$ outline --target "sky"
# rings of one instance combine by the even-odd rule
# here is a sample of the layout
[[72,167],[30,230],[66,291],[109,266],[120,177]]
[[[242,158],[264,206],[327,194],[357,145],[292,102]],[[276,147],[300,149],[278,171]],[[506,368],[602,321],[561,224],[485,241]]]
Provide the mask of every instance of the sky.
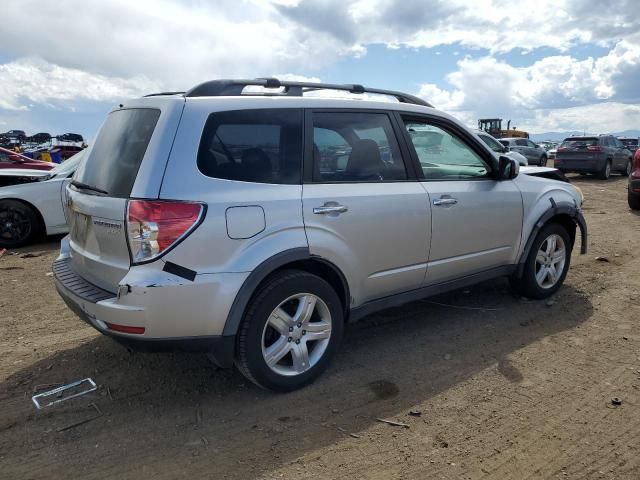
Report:
[[481,117],[511,119],[511,125],[535,133],[564,131],[613,132],[640,128],[640,17],[637,13],[638,0],[477,0],[473,1],[453,0],[135,0],[3,0],[0,34],[0,132],[18,128],[30,134],[45,131],[55,134],[77,132],[91,140],[110,109],[124,99],[167,90],[185,90],[199,83],[216,78],[249,78],[270,76],[335,83],[353,83],[414,93],[473,127]]

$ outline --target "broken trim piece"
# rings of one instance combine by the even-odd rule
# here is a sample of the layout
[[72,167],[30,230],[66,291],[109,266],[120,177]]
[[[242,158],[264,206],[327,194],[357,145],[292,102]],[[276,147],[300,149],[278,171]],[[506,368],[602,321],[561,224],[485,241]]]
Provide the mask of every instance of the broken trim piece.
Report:
[[182,266],[166,261],[163,267],[163,271],[180,277],[193,282],[196,278],[197,272]]

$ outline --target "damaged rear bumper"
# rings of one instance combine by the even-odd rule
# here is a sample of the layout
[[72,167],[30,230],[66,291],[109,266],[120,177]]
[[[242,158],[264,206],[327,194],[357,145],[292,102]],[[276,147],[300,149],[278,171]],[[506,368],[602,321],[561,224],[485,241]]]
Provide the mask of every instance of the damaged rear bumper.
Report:
[[[169,273],[147,268],[130,271],[121,282],[118,293],[109,292],[89,283],[73,271],[70,257],[62,255],[52,264],[56,288],[63,300],[80,318],[100,332],[111,337],[133,350],[150,351],[167,351],[172,350],[209,352],[219,366],[230,366],[233,360],[234,335],[224,336],[223,332],[230,306],[224,299],[236,297],[230,291],[241,286],[246,274],[227,274],[205,275],[190,281],[173,276]],[[121,331],[122,327],[137,333],[128,333]]]

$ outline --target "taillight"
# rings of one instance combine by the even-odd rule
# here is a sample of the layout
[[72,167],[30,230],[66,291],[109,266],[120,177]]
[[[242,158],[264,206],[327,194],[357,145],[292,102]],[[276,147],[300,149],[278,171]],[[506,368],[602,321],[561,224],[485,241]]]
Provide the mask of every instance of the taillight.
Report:
[[599,146],[587,146],[587,150],[597,152],[601,152],[602,150],[603,149]]
[[570,149],[567,147],[559,147],[558,149],[557,147],[557,152],[566,151]]
[[154,200],[130,200],[128,204],[127,221],[127,229],[131,260],[133,264],[149,261],[158,257],[164,253],[180,240],[188,235],[199,223],[204,212],[204,205],[196,202],[189,202]]

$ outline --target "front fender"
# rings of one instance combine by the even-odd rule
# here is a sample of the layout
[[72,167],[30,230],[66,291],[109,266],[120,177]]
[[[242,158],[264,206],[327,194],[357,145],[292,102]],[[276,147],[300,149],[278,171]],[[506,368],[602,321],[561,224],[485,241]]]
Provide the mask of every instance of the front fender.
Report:
[[581,254],[587,254],[587,244],[588,234],[587,225],[581,210],[578,206],[567,203],[557,204],[552,195],[549,199],[550,207],[538,219],[535,223],[528,237],[522,252],[521,252],[518,263],[517,275],[521,276],[524,270],[525,262],[528,257],[535,239],[540,230],[552,219],[559,215],[567,215],[573,220],[580,229],[581,241]]

